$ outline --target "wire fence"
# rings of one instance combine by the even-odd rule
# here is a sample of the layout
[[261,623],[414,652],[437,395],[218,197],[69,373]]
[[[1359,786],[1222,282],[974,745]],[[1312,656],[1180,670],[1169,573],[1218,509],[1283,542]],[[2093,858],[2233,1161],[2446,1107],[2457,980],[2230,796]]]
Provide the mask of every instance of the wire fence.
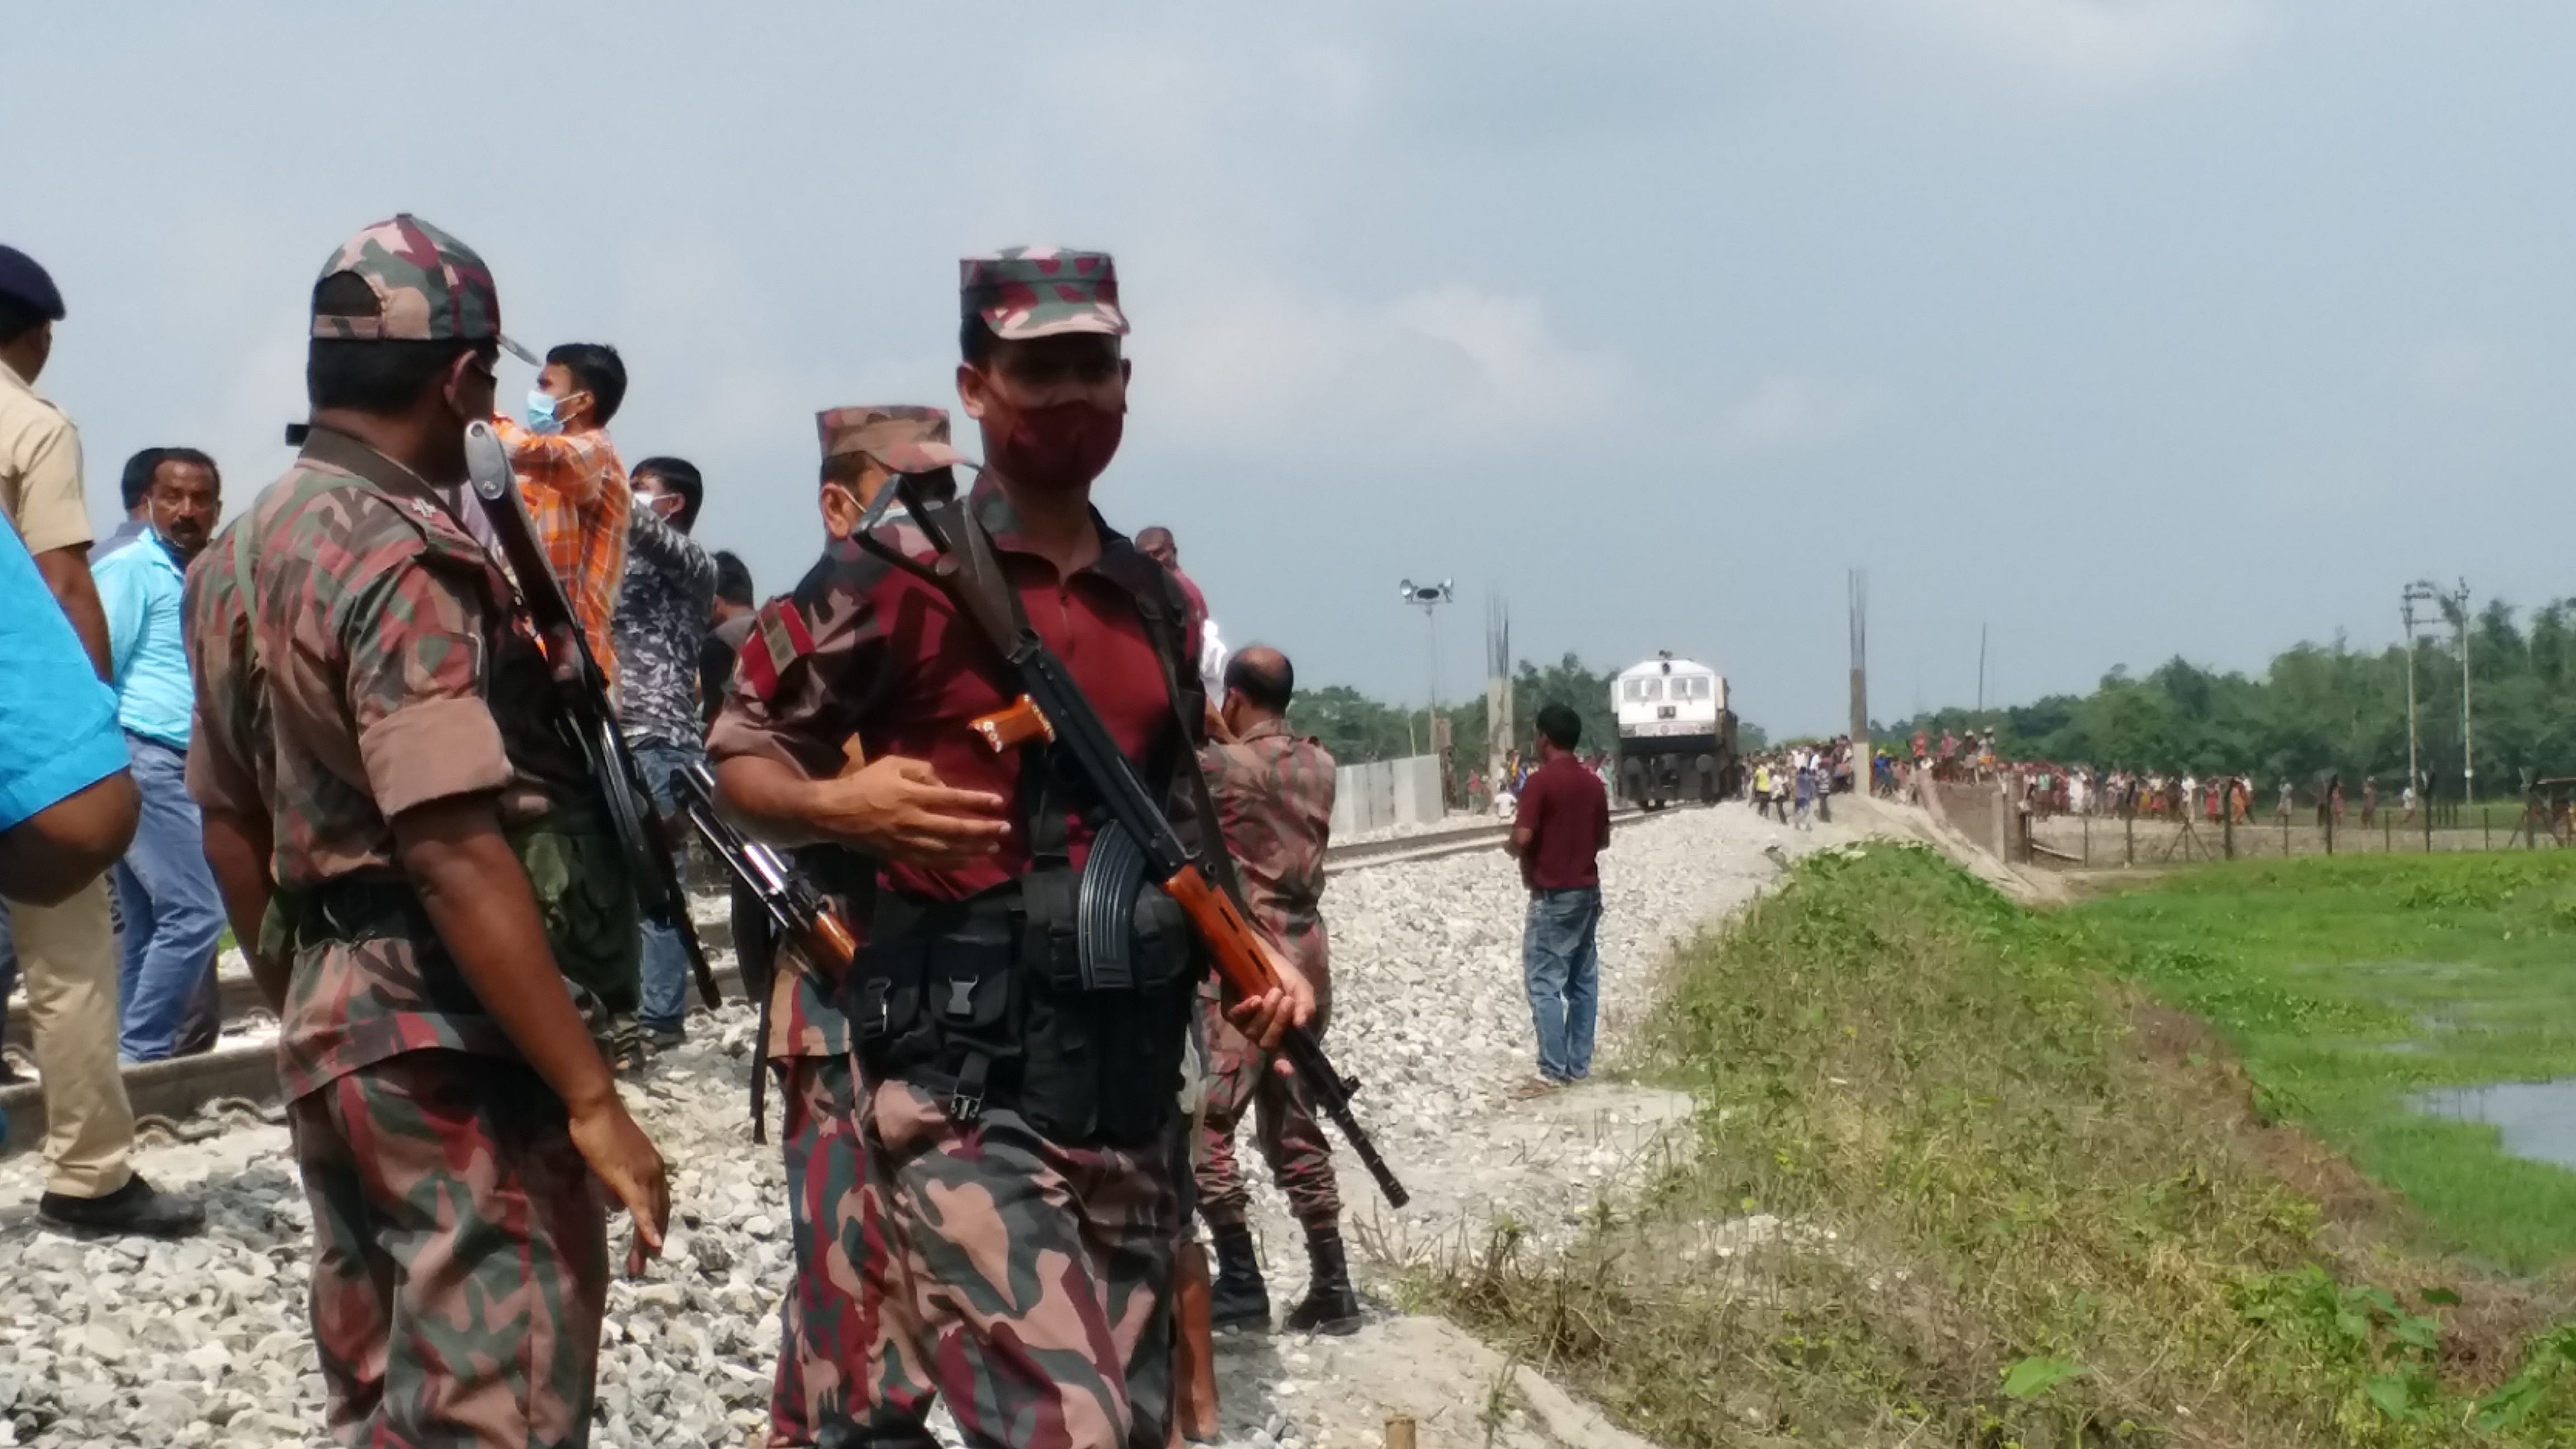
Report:
[[2334,812],[2309,809],[2248,815],[2222,810],[2215,820],[2204,812],[2180,818],[2157,814],[2044,814],[2015,811],[2018,827],[2009,851],[2014,859],[2043,867],[2086,869],[2173,865],[2203,861],[2308,856],[2555,849],[2571,843],[2570,819],[2564,808],[2516,801],[2479,805],[2448,801],[2410,812],[2399,808]]

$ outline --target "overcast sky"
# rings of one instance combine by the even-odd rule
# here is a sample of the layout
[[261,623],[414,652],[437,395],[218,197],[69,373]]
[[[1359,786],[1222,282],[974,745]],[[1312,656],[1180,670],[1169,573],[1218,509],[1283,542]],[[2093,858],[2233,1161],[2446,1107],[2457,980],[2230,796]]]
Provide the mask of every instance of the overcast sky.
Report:
[[1116,525],[1170,524],[1229,636],[1287,648],[1304,678],[1418,700],[1428,687],[1425,624],[1396,601],[1398,578],[1454,578],[1460,600],[1441,624],[1446,694],[1478,689],[1484,598],[1508,597],[1518,655],[1624,665],[1664,647],[1718,664],[1747,716],[1776,731],[1830,727],[1846,706],[1845,569],[1869,570],[1875,714],[1973,700],[1980,624],[1992,624],[1989,698],[2019,699],[2174,655],[2249,669],[2299,638],[2389,641],[2401,582],[2424,573],[2527,605],[2576,587],[2565,497],[2576,342],[2576,195],[2567,184],[2576,6],[2236,0],[1784,0],[1379,4],[755,6],[599,5],[54,5],[16,13],[0,234],[53,269],[71,308],[43,387],[81,423],[102,524],[123,457],[145,444],[194,443],[218,455],[235,509],[287,462],[277,429],[302,413],[303,312],[317,267],[347,232],[406,208],[460,235],[494,266],[515,337],[616,343],[634,379],[615,433],[627,458],[678,452],[710,479],[701,540],[743,552],[766,593],[815,555],[813,410],[852,402],[953,402],[956,257],[1020,240],[1112,249],[1136,331],[1128,441],[1098,495]]

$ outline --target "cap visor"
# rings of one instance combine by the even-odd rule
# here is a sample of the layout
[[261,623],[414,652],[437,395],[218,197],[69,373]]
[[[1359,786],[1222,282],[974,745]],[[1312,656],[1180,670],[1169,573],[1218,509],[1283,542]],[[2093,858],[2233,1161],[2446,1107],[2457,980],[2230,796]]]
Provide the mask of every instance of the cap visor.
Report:
[[502,335],[497,339],[501,348],[526,365],[542,369],[544,364],[541,358],[535,353],[506,335]]
[[1114,306],[1100,303],[1086,303],[1064,312],[1043,308],[1033,312],[1026,309],[999,307],[983,309],[981,315],[996,336],[1005,340],[1020,341],[1058,335],[1086,333],[1124,337],[1130,330],[1122,311]]
[[891,444],[874,455],[893,472],[905,474],[922,474],[962,465],[970,465],[970,460],[948,444],[930,441]]

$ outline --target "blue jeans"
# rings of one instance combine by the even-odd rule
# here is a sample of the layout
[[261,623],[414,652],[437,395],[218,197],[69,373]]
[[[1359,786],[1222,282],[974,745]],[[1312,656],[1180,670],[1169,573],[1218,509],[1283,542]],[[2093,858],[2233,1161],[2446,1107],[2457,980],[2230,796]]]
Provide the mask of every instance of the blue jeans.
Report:
[[[686,1014],[690,972],[687,954],[678,932],[647,921],[642,924],[641,998],[637,1019],[649,1030],[679,1030]],[[697,740],[677,745],[654,736],[630,741],[630,745],[644,774],[656,809],[673,818],[678,805],[669,779],[682,766],[705,761],[703,749]],[[675,870],[685,893],[688,871],[688,853],[684,847],[675,853]]]
[[142,806],[132,845],[110,874],[122,923],[120,946],[120,1057],[127,1063],[158,1061],[174,1055],[184,1019],[210,972],[226,919],[221,899],[204,853],[200,812],[184,787],[185,753],[130,733],[126,737],[133,775]]
[[1601,894],[1596,887],[1533,892],[1527,914],[1524,939],[1524,972],[1538,1039],[1539,1074],[1558,1083],[1588,1077],[1594,1041],[1598,990],[1597,929],[1601,913]]

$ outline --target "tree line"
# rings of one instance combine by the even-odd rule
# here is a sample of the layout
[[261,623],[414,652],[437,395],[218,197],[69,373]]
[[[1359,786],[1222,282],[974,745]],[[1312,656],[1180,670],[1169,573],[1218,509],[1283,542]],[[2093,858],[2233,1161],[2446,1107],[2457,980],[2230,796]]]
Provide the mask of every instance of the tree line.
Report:
[[[2339,636],[2329,647],[2304,642],[2276,656],[2259,676],[2205,669],[2177,656],[2141,677],[2115,666],[2088,695],[2052,695],[2022,706],[1985,711],[1943,709],[1878,729],[1881,738],[1905,739],[1920,728],[1936,746],[1943,733],[1995,730],[1999,756],[2110,769],[2243,773],[2308,782],[2339,774],[2349,786],[2372,776],[2393,787],[2404,780],[2408,765],[2406,646],[2360,652]],[[2513,607],[2499,599],[2480,611],[2467,628],[2469,728],[2479,797],[2519,794],[2535,779],[2576,776],[2576,600],[2551,600],[2520,625]],[[2451,610],[2452,639],[2418,639],[2414,651],[2418,759],[2439,795],[2457,797],[2462,779],[2462,676],[2457,612]]]

